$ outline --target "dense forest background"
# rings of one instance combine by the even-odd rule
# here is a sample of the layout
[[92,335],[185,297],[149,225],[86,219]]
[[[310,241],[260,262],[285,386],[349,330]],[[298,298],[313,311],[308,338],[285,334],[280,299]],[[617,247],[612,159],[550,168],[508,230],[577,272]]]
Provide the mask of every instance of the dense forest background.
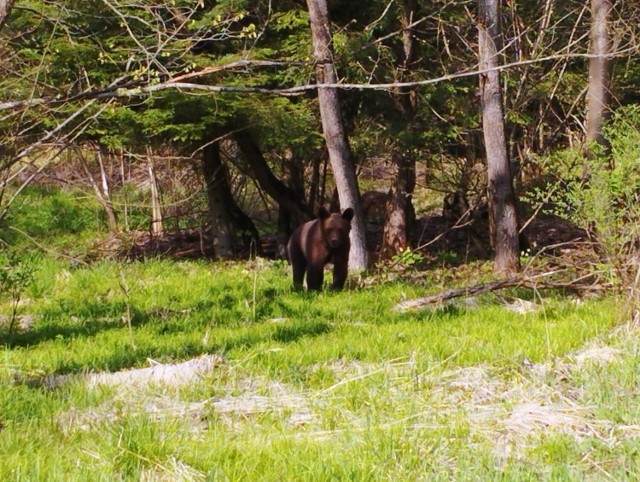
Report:
[[[640,480],[640,263],[640,31],[640,1],[357,0],[0,0],[0,480],[31,481],[107,480],[378,481],[459,480]],[[316,214],[319,207],[354,208],[349,273],[344,290],[295,290],[282,247],[294,228]]]
[[[281,257],[283,244],[293,227],[312,217],[318,205],[344,205],[335,162],[324,136],[316,83],[325,64],[334,65],[340,113],[348,143],[347,165],[357,177],[356,196],[365,225],[367,248],[374,260],[411,258],[412,253],[449,252],[486,258],[502,247],[490,227],[501,223],[492,207],[485,144],[480,87],[491,72],[498,72],[509,180],[518,201],[519,250],[523,253],[571,240],[589,243],[595,258],[624,266],[637,243],[638,147],[640,65],[638,61],[638,2],[584,1],[495,2],[390,0],[365,2],[329,1],[331,54],[321,62],[314,48],[309,15],[320,2],[230,0],[173,2],[101,0],[80,2],[38,1],[3,2],[0,74],[0,215],[5,243],[19,235],[12,229],[21,195],[31,185],[82,189],[99,201],[109,233],[100,249],[130,256],[154,252],[232,258],[257,252]],[[487,18],[477,15],[489,4],[499,7],[494,65],[484,71],[478,37]]]

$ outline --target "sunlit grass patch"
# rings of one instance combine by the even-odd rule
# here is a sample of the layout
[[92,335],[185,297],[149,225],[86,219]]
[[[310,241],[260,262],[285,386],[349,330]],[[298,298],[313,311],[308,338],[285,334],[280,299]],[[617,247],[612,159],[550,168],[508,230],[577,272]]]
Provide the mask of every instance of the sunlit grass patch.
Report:
[[[492,295],[407,314],[391,310],[399,300],[441,290],[442,286],[393,282],[335,292],[309,293],[292,291],[288,266],[263,260],[241,263],[153,260],[129,263],[103,262],[90,266],[75,266],[43,257],[20,312],[34,317],[31,326],[9,333],[1,326],[4,345],[0,367],[0,436],[1,478],[35,480],[171,478],[248,480],[395,480],[520,477],[529,472],[540,475],[584,473],[586,465],[577,460],[582,441],[563,433],[581,427],[580,423],[560,425],[560,429],[519,434],[508,425],[509,418],[526,412],[525,401],[535,401],[544,412],[564,388],[552,385],[556,372],[551,368],[591,340],[601,339],[623,320],[620,302],[613,297],[580,301],[555,293],[529,296],[536,310],[520,314],[505,307],[505,298],[526,296],[520,292]],[[632,425],[639,417],[603,379],[588,401],[600,409],[574,412],[603,434],[601,419]],[[157,370],[178,370],[201,358],[215,357],[218,361],[180,385],[156,378]],[[588,361],[581,370],[566,372],[588,387],[593,375]],[[626,393],[633,390],[633,368],[615,374]],[[150,383],[127,382],[121,385],[94,381],[126,378],[129,374],[146,378]],[[518,458],[530,453],[532,469]],[[559,452],[574,460],[573,464],[560,461]],[[626,454],[636,447],[626,439]],[[620,357],[632,366],[634,358]]]

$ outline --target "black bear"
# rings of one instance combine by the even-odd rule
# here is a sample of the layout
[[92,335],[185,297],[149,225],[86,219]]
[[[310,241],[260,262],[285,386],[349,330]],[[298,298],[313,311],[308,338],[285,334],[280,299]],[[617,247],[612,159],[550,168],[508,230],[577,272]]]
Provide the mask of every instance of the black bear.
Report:
[[287,245],[288,256],[293,272],[293,284],[296,289],[301,289],[306,271],[306,281],[308,290],[322,290],[325,264],[333,263],[333,289],[342,289],[346,281],[348,270],[348,262],[350,246],[349,234],[354,213],[352,208],[345,209],[343,213],[330,213],[322,206],[318,211],[318,218],[302,225],[294,231]]

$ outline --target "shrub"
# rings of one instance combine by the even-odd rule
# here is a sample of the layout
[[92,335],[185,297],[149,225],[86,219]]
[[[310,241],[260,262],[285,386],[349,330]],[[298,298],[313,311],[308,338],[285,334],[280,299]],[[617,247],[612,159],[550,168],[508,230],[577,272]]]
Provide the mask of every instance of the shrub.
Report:
[[636,265],[635,256],[640,245],[640,105],[634,105],[619,109],[610,120],[605,129],[606,146],[590,146],[591,158],[587,161],[579,150],[569,150],[556,153],[550,160],[550,170],[556,172],[560,189],[550,198],[555,212],[586,230],[594,244],[595,252],[598,256],[598,269],[607,269],[615,281],[628,281],[631,271]]

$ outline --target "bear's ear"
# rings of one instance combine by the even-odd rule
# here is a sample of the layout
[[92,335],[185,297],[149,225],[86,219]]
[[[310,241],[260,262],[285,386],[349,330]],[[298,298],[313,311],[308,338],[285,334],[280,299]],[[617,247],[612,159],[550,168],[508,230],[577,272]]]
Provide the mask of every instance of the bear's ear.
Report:
[[318,209],[318,218],[322,220],[327,219],[330,215],[329,211],[323,206],[320,206]]
[[346,208],[342,214],[342,218],[348,221],[350,221],[353,219],[354,213],[353,209],[351,208]]

